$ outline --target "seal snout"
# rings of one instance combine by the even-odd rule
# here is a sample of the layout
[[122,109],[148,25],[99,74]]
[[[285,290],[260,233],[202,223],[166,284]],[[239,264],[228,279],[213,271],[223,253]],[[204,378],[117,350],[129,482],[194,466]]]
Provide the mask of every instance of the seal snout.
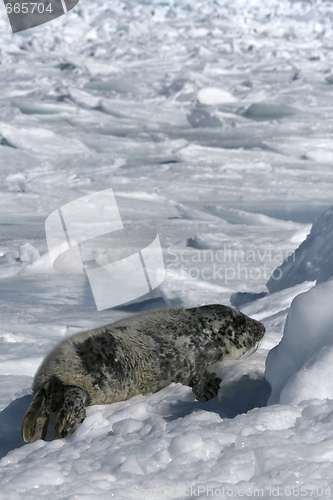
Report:
[[264,327],[263,323],[259,322],[258,323],[260,334],[259,333],[260,337],[260,341],[264,336],[266,331],[265,325]]
[[251,350],[250,354],[251,354],[257,350],[265,334],[266,330],[265,326],[260,322],[251,318],[247,318],[249,319],[249,323],[247,328],[247,332],[250,338],[251,337],[253,341],[253,350]]
[[243,313],[239,312],[245,320],[243,326],[241,329],[240,334],[241,338],[243,338],[243,342],[247,345],[249,350],[248,355],[252,354],[258,348],[263,337],[266,331],[265,326],[260,322],[254,319],[247,316]]
[[264,325],[260,322],[251,318],[250,319],[250,323],[249,328],[253,330],[255,336],[259,338],[260,339],[263,337],[266,331],[266,329]]

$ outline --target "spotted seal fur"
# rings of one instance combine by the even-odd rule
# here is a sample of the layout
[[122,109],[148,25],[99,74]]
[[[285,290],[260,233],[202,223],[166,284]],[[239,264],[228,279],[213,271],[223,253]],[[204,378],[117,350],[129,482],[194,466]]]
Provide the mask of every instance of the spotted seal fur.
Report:
[[86,416],[85,406],[112,403],[128,399],[134,395],[156,392],[174,382],[190,386],[199,400],[206,401],[216,396],[221,379],[206,370],[209,365],[227,359],[237,359],[247,352],[255,349],[265,333],[265,327],[259,322],[230,307],[214,304],[189,309],[169,308],[140,313],[99,328],[79,333],[65,339],[50,352],[37,371],[33,385],[33,399],[24,417],[22,428],[22,439],[32,442],[45,437],[50,414],[58,412],[55,425],[55,438],[65,437],[73,433]]

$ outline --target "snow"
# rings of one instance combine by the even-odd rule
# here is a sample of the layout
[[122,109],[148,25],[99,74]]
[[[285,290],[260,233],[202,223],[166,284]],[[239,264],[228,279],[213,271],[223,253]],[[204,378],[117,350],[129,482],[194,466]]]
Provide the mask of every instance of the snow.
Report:
[[199,91],[197,96],[198,100],[201,104],[210,105],[228,103],[237,101],[232,94],[222,89],[213,87],[205,87]]
[[[274,497],[329,498],[332,493],[333,400],[330,370],[333,354],[331,338],[332,266],[332,116],[333,3],[328,1],[250,0],[220,1],[184,0],[118,0],[103,2],[81,0],[73,11],[45,25],[13,35],[3,5],[0,9],[0,315],[0,499],[139,499]],[[71,437],[53,441],[51,421],[47,440],[25,445],[20,434],[21,421],[30,401],[33,376],[45,354],[65,336],[105,324],[139,311],[168,306],[190,307],[210,303],[230,304],[231,296],[241,292],[252,299],[239,307],[248,315],[264,322],[267,332],[257,352],[236,362],[225,361],[214,368],[223,377],[218,400],[200,404],[189,388],[175,383],[157,393],[111,405],[88,408],[88,417]],[[45,220],[52,212],[77,199],[112,187],[123,223],[155,227],[164,253],[166,276],[160,288],[131,303],[98,312],[86,277],[82,274],[60,274],[52,268],[45,237]],[[283,275],[267,293],[266,284],[274,270],[282,265]]]
[[299,295],[293,300],[288,314],[283,337],[279,345],[270,351],[267,358],[265,376],[272,388],[272,393],[267,403],[271,404],[279,402],[285,404],[296,404],[304,400],[309,400],[313,398],[323,399],[328,398],[333,399],[333,383],[331,375],[331,370],[333,358],[333,312],[331,306],[333,298],[333,281],[328,282],[314,287],[308,291]]
[[[333,258],[331,250],[333,243],[333,208],[330,208],[315,220],[307,237],[295,251],[273,272],[272,276],[267,283],[267,287],[271,293],[306,281],[317,280],[317,283],[322,283],[333,278]],[[294,242],[298,241],[294,236],[292,240]],[[303,237],[304,233],[299,235]]]

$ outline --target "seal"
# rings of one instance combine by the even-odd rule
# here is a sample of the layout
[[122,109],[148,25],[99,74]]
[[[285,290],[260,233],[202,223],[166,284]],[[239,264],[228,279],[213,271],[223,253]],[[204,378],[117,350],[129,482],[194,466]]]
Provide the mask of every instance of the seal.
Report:
[[238,359],[245,353],[255,351],[265,332],[263,324],[227,306],[214,304],[189,309],[179,308],[168,308],[140,313],[99,328],[79,333],[65,339],[51,351],[42,363],[35,376],[33,386],[33,399],[23,419],[22,436],[26,442],[45,438],[50,414],[57,412],[54,435],[56,439],[69,436],[86,417],[86,405],[107,404],[125,400],[135,395],[156,392],[174,382],[190,386],[199,401],[207,401],[217,396],[221,379],[206,369],[212,364],[227,359]]

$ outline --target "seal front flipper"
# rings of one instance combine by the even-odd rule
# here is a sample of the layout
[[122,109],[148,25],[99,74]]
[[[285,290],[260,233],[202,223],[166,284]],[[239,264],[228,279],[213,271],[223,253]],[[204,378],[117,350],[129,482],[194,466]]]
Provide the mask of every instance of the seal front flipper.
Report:
[[85,407],[89,405],[90,401],[89,395],[85,390],[75,386],[67,386],[65,391],[64,400],[56,419],[54,435],[55,439],[66,437],[72,434],[83,421],[86,417],[86,412]]
[[39,439],[44,439],[46,434],[50,414],[56,412],[60,407],[63,401],[63,392],[64,386],[56,376],[51,376],[48,381],[43,384],[35,395],[24,417],[21,430],[22,439],[27,442],[33,442]]
[[216,376],[216,374],[205,371],[203,376],[197,376],[193,378],[190,384],[194,393],[198,400],[205,402],[210,400],[217,396],[220,386],[222,379]]

